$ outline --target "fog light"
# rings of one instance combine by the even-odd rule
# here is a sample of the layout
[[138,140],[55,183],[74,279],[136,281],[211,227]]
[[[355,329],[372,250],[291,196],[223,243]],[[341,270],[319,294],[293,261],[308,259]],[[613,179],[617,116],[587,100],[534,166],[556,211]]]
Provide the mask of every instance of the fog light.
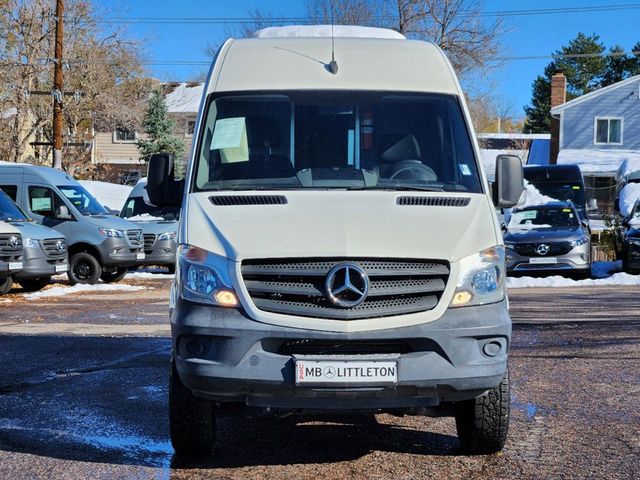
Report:
[[196,357],[202,354],[204,350],[204,345],[198,340],[188,340],[185,345],[185,348],[188,354]]
[[485,343],[483,347],[483,351],[487,356],[494,357],[499,354],[502,349],[502,345],[497,341],[490,341],[486,343]]
[[230,307],[234,307],[238,305],[238,301],[237,298],[233,292],[228,290],[219,290],[214,294],[214,298],[220,306]]

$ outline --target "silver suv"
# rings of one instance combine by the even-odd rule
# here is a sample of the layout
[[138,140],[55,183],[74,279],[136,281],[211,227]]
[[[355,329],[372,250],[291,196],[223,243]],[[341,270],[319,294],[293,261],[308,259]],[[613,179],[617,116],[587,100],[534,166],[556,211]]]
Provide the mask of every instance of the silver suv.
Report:
[[583,277],[591,277],[591,252],[590,231],[586,222],[582,221],[574,205],[570,202],[553,202],[542,205],[532,206],[513,210],[503,230],[506,252],[507,273],[515,274],[538,272],[551,273],[573,273]]

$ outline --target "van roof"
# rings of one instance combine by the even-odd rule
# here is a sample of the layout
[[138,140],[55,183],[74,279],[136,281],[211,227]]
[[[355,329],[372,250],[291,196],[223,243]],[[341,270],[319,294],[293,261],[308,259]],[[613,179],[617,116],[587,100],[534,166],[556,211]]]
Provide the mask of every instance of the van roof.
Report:
[[67,173],[63,171],[49,167],[39,166],[21,163],[0,162],[0,175],[5,174],[18,173],[20,170],[22,174],[30,174],[43,180],[44,182],[57,185],[76,185],[77,181]]
[[337,74],[332,74],[327,66],[331,60],[331,38],[321,37],[289,37],[285,38],[252,38],[227,41],[220,52],[208,84],[207,92],[285,90],[358,90],[381,91],[426,92],[453,94],[461,94],[456,78],[448,61],[441,50],[432,43],[412,40],[375,38],[335,38],[335,57],[338,67]]

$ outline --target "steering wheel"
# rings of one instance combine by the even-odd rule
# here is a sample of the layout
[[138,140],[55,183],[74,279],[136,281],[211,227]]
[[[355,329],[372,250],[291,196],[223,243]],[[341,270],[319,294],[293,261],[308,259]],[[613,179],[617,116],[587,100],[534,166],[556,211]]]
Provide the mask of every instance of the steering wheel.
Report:
[[426,182],[437,181],[437,175],[433,169],[423,164],[421,160],[407,159],[395,163],[392,168],[392,173],[389,178],[392,179],[398,179],[417,180]]

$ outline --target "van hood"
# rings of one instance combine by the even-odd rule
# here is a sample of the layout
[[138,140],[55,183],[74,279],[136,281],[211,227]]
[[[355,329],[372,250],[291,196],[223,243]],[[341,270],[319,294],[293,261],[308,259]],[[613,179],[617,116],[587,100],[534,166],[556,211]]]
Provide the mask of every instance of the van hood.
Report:
[[63,234],[51,228],[32,222],[11,222],[11,225],[15,226],[19,231],[23,238],[30,238],[38,240],[52,239],[65,238]]
[[[453,261],[499,243],[495,223],[490,220],[495,214],[487,196],[480,194],[380,191],[314,191],[292,191],[258,192],[261,195],[280,195],[286,197],[286,204],[270,205],[214,205],[209,197],[253,195],[257,192],[203,192],[190,194],[187,203],[188,214],[182,216],[181,242],[192,244],[235,261],[252,258],[317,257],[367,257],[437,259]],[[396,198],[403,197],[426,197],[469,198],[467,206],[406,206],[396,204]]]
[[100,228],[108,228],[121,230],[125,231],[127,230],[136,229],[140,230],[140,226],[116,216],[110,215],[95,215],[91,216],[85,216],[84,218],[90,223]]

